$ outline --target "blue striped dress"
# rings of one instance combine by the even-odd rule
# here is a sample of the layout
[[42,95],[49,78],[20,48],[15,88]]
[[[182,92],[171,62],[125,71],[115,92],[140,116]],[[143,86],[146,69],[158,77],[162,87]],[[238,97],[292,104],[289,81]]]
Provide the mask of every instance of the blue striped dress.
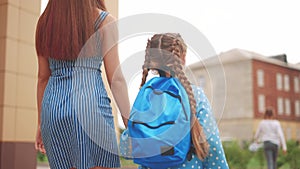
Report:
[[[71,168],[84,169],[92,168],[98,166],[110,168],[115,168],[120,167],[120,163],[118,153],[118,148],[116,139],[114,123],[110,101],[103,82],[100,68],[102,64],[103,58],[101,55],[101,43],[98,42],[94,44],[98,52],[88,57],[80,57],[75,60],[57,60],[49,57],[49,63],[51,71],[51,75],[44,93],[42,102],[41,125],[42,137],[51,169],[67,169]],[[107,12],[102,12],[94,25],[96,30],[107,15]],[[94,39],[99,40],[99,30]],[[80,52],[83,56],[85,53]]]

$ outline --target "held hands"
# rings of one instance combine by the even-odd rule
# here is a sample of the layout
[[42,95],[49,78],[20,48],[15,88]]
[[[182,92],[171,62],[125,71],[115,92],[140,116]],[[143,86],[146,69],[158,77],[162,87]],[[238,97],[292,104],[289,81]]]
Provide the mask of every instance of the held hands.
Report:
[[36,150],[42,152],[40,153],[45,154],[46,152],[45,147],[44,149],[44,145],[42,139],[41,133],[40,126],[38,126],[36,135],[35,148]]
[[282,153],[283,151],[283,155],[287,155],[287,150],[283,150]]

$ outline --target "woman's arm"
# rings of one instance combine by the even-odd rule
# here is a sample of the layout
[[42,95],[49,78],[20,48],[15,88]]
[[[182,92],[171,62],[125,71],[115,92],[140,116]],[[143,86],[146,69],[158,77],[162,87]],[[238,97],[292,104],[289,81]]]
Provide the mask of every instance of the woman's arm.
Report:
[[111,89],[113,95],[119,109],[120,110],[125,127],[127,128],[127,124],[130,111],[130,103],[129,101],[127,85],[121,69],[119,58],[118,49],[118,31],[115,18],[114,18],[110,15],[108,15],[106,19],[105,19],[103,23],[103,27],[101,27],[103,43],[103,50],[102,48],[104,59],[104,63],[106,74],[107,79]]
[[36,137],[36,141],[35,145],[36,149],[43,153],[45,153],[45,151],[41,136],[40,126],[41,122],[41,104],[44,93],[44,91],[48,82],[51,72],[49,68],[49,63],[47,58],[39,56],[38,59],[38,73],[37,92],[37,99],[38,117],[38,123]]
[[51,72],[49,68],[49,63],[47,58],[43,57],[38,57],[38,74],[37,91],[37,98],[38,116],[38,125],[40,125],[41,105],[42,100],[44,92],[45,89],[49,79]]
[[282,128],[279,121],[278,120],[278,124],[277,131],[279,135],[280,140],[280,144],[281,142],[283,152],[286,153],[287,149],[287,147],[284,135],[282,129]]

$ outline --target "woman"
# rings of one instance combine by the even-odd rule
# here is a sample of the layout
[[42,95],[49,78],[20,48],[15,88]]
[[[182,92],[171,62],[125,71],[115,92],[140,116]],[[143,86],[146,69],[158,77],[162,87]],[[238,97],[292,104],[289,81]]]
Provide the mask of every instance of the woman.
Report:
[[[226,169],[228,166],[220,138],[216,122],[215,121],[211,112],[211,108],[209,102],[201,88],[194,85],[191,85],[185,74],[184,69],[187,46],[179,34],[173,33],[167,33],[163,34],[155,34],[147,43],[145,59],[143,67],[143,73],[141,87],[145,84],[149,71],[153,71],[159,74],[159,76],[170,77],[174,77],[178,79],[184,87],[189,97],[189,101],[191,110],[192,123],[191,129],[192,143],[195,149],[195,150],[191,158],[187,158],[183,163],[177,166],[171,167],[172,169],[191,168],[219,168]],[[138,166],[141,168],[148,168],[144,166]]]
[[256,132],[255,137],[256,142],[262,141],[266,159],[267,159],[268,169],[276,169],[277,167],[277,162],[278,150],[281,145],[284,153],[285,154],[287,150],[287,148],[283,132],[280,124],[279,121],[274,119],[273,109],[271,108],[267,108],[264,115],[264,120],[261,121]]
[[127,123],[126,117],[129,113],[130,107],[127,91],[127,87],[122,73],[119,67],[119,61],[117,48],[118,34],[115,23],[115,18],[106,11],[104,0],[49,0],[48,4],[44,12],[40,17],[37,25],[36,36],[36,49],[38,57],[38,78],[37,93],[38,115],[38,125],[36,139],[36,149],[47,154],[51,169],[89,169],[116,168],[120,167],[113,116],[109,98],[103,82],[100,68],[103,62],[105,67],[106,77],[111,90],[118,107],[123,116],[123,121],[126,127]]

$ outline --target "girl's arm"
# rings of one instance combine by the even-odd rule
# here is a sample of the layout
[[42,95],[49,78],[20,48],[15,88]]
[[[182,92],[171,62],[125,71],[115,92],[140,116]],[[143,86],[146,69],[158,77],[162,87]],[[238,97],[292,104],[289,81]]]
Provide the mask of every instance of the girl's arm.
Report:
[[205,134],[206,134],[206,138],[210,146],[209,148],[209,152],[208,157],[205,158],[203,162],[203,167],[206,168],[220,168],[225,169],[229,168],[227,162],[223,148],[221,139],[220,139],[218,127],[214,117],[212,113],[210,104],[204,92],[201,88],[197,88],[195,95],[196,96],[197,104],[197,116],[200,123],[203,127]]

